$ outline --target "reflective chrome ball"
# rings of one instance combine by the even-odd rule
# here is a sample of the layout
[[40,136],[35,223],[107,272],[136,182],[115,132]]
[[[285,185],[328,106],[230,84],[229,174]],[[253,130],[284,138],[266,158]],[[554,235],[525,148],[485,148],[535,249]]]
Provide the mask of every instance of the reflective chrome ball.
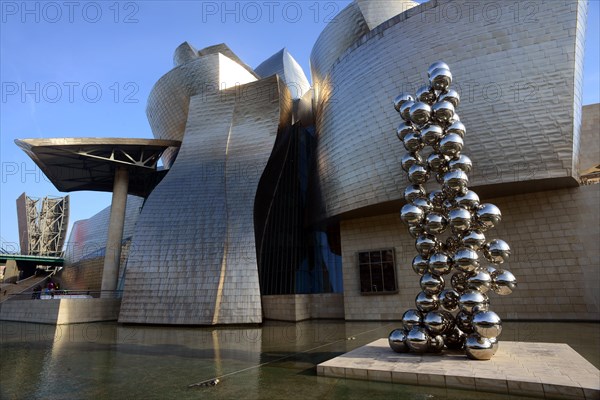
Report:
[[441,208],[443,204],[443,203],[446,199],[446,195],[440,190],[433,190],[428,194],[428,198],[430,202],[434,207],[435,208]]
[[427,72],[428,78],[431,77],[432,74],[435,69],[441,68],[449,70],[450,69],[448,65],[445,62],[441,61],[436,61],[429,66]]
[[434,152],[429,155],[427,159],[427,163],[432,171],[440,172],[444,172],[447,170],[448,166],[449,157],[446,156],[439,153]]
[[431,113],[434,120],[440,123],[446,124],[450,123],[451,120],[455,113],[454,107],[451,102],[445,101],[437,102],[431,107]]
[[418,125],[422,125],[428,122],[430,118],[431,114],[431,108],[429,104],[419,101],[414,103],[411,107],[409,111],[410,115],[410,120],[414,123]]
[[455,108],[459,106],[460,102],[460,96],[458,92],[453,89],[449,89],[447,92],[440,94],[439,99],[438,97],[438,102],[445,101],[452,103]]
[[405,102],[410,101],[414,101],[414,100],[413,96],[409,93],[405,92],[403,92],[396,97],[393,102],[394,104],[394,108],[399,112],[401,111],[401,107]]
[[470,158],[468,156],[461,154],[456,158],[449,161],[448,166],[449,169],[458,169],[463,171],[467,174],[471,172],[472,168],[472,162]]
[[462,272],[458,272],[453,274],[451,278],[451,284],[454,290],[460,294],[464,293],[467,289],[467,280],[469,275]]
[[420,312],[425,313],[432,311],[437,310],[439,306],[439,300],[436,294],[429,294],[424,292],[420,292],[416,297],[415,301],[416,307]]
[[418,310],[414,309],[409,309],[403,314],[402,319],[402,323],[405,330],[409,330],[416,326],[418,326],[422,323],[423,319],[423,315]]
[[414,101],[410,100],[406,100],[408,101],[403,102],[401,106],[400,107],[400,111],[399,111],[401,116],[404,121],[410,122],[410,108],[414,105]]
[[481,231],[477,230],[468,230],[461,235],[461,240],[463,245],[470,248],[475,250],[479,250],[485,243],[486,239],[484,235]]
[[463,171],[459,169],[453,169],[448,172],[444,174],[443,179],[444,180],[443,187],[452,193],[459,193],[466,192],[469,180],[467,174]]
[[492,342],[488,339],[482,337],[475,333],[471,333],[467,338],[465,344],[465,351],[468,357],[468,358],[476,360],[488,360],[492,358],[496,351]]
[[415,239],[421,235],[424,234],[424,230],[422,226],[423,225],[410,225],[408,229],[410,235]]
[[424,165],[424,161],[421,155],[417,152],[411,153],[410,152],[404,154],[401,160],[401,165],[404,171],[408,172],[411,166],[416,165]]
[[442,335],[431,336],[428,351],[432,353],[441,353],[444,348],[444,340]]
[[419,165],[414,163],[409,169],[408,174],[408,178],[411,183],[416,184],[421,184],[425,183],[429,180],[430,174],[428,167]]
[[434,90],[430,87],[426,85],[422,86],[417,90],[416,95],[417,100],[429,104],[427,105],[432,105],[436,100],[436,94]]
[[511,293],[517,286],[517,281],[514,275],[510,271],[506,270],[498,269],[491,274],[492,278],[492,285],[491,287],[494,292],[500,295],[507,295]]
[[444,132],[442,128],[438,125],[434,124],[427,124],[421,131],[421,137],[424,144],[429,145],[433,145],[439,142],[442,137],[444,136]]
[[426,273],[421,276],[420,283],[421,288],[425,293],[429,294],[433,294],[437,295],[443,290],[445,285],[444,280],[441,276],[438,276],[430,273]]
[[417,133],[416,129],[410,124],[406,122],[401,122],[398,127],[396,131],[397,136],[400,141],[403,141],[405,136],[409,133]]
[[502,329],[502,322],[499,316],[495,312],[491,311],[482,311],[474,314],[472,324],[475,332],[481,336],[487,338],[494,338],[498,337],[501,333]]
[[456,315],[455,319],[455,323],[457,328],[466,333],[470,333],[474,332],[474,330],[472,326],[472,318],[473,318],[472,314],[464,312],[465,311],[461,311]]
[[469,211],[465,209],[460,207],[449,209],[448,214],[448,224],[454,233],[458,233],[466,231],[471,227],[471,221],[472,215]]
[[471,211],[476,211],[478,208],[480,203],[479,196],[473,191],[469,190],[463,195],[459,195],[455,197],[455,201],[457,205]]
[[421,141],[420,134],[417,132],[410,132],[404,137],[403,142],[405,149],[410,152],[416,152],[420,150],[424,147],[424,145]]
[[446,289],[441,292],[438,296],[439,297],[440,305],[443,309],[450,312],[454,311],[458,309],[459,293],[454,290],[450,289]]
[[480,205],[480,206],[476,212],[476,218],[478,226],[484,231],[492,228],[498,224],[501,220],[502,216],[500,210],[494,205],[489,203],[485,203]]
[[426,273],[428,269],[428,259],[420,255],[418,255],[413,258],[412,265],[413,271],[419,275],[422,275]]
[[479,266],[478,255],[476,251],[468,247],[464,247],[457,250],[453,258],[455,267],[461,271],[466,273],[471,274],[476,271]]
[[505,241],[498,239],[494,239],[484,245],[483,250],[484,255],[489,262],[496,264],[501,264],[508,260],[510,256],[511,252],[509,245]]
[[427,351],[429,347],[430,341],[430,337],[426,330],[423,328],[415,326],[409,331],[407,335],[406,342],[409,348],[413,351],[419,353],[423,353]]
[[406,343],[406,336],[407,336],[405,331],[401,329],[395,329],[390,333],[388,337],[388,341],[390,348],[394,351],[398,353],[404,353],[409,351],[409,348]]
[[444,341],[447,348],[454,350],[459,350],[463,349],[466,339],[467,335],[458,328],[454,328],[454,330],[444,335]]
[[430,334],[434,335],[438,335],[446,332],[450,330],[453,326],[453,319],[452,315],[444,311],[431,311],[424,316],[423,320],[423,324],[427,329]]
[[432,72],[429,78],[430,85],[434,90],[438,90],[445,91],[451,85],[452,81],[452,75],[449,69],[445,68],[435,68]]
[[444,253],[438,252],[431,255],[428,261],[428,268],[429,272],[435,275],[439,276],[447,274],[451,271],[452,267],[452,261],[450,257]]
[[417,206],[423,210],[426,213],[433,211],[433,206],[429,200],[427,198],[423,197],[418,197],[413,200],[413,205]]
[[426,257],[433,253],[438,249],[439,243],[436,237],[432,235],[426,234],[418,236],[416,240],[415,247],[418,253]]
[[482,293],[486,293],[490,290],[492,279],[490,275],[486,269],[481,268],[476,271],[475,275],[470,276],[467,280],[467,285],[469,289],[477,290]]
[[415,199],[417,198],[424,197],[427,195],[425,190],[423,186],[419,185],[408,185],[405,190],[404,193],[404,198],[407,202],[411,202]]
[[422,209],[412,204],[407,204],[402,207],[400,215],[403,222],[408,225],[413,225],[421,223],[423,221],[425,214]]
[[454,236],[449,236],[442,247],[444,252],[448,254],[454,254],[458,249],[462,247],[462,244],[458,238]]
[[[453,133],[459,135],[463,140],[464,138],[466,133],[466,129],[463,123],[458,120],[454,122],[445,130],[447,134]],[[454,116],[457,116],[456,112]]]
[[452,157],[457,157],[462,150],[464,146],[464,142],[462,138],[458,135],[454,133],[449,133],[444,136],[440,141],[439,147],[441,153],[447,156]]
[[424,228],[427,233],[434,234],[438,234],[442,233],[446,230],[448,222],[445,216],[440,213],[436,212],[428,212],[425,218],[424,224]]
[[473,313],[475,307],[479,306],[479,310],[483,308],[481,306],[489,305],[489,301],[488,297],[484,294],[478,291],[474,290],[468,290],[461,294],[459,300],[459,306],[460,310],[465,312],[469,314]]

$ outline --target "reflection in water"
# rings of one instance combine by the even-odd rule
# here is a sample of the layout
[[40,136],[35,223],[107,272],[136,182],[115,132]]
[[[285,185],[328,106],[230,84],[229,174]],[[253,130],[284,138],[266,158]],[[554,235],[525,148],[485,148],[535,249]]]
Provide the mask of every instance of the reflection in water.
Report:
[[[55,327],[46,325],[4,322],[0,324],[1,335],[0,354],[0,399],[35,398],[59,399],[82,398],[201,398],[211,399],[224,398],[265,399],[270,398],[304,399],[308,397],[351,399],[431,399],[478,399],[480,393],[316,377],[314,365],[387,335],[398,324],[383,322],[308,321],[299,323],[268,322],[259,327],[212,328],[180,327],[124,326],[113,323],[81,324]],[[597,367],[600,366],[600,323],[569,323],[505,322],[502,337],[504,341],[566,342]],[[220,384],[216,386],[188,388],[190,384],[205,381],[222,376]],[[499,400],[509,396],[492,395]]]

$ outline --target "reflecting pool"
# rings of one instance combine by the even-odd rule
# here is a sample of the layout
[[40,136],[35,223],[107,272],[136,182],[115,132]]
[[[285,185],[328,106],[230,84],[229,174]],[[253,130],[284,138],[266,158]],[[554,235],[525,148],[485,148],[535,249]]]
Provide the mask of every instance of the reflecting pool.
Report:
[[[254,327],[201,328],[197,327],[125,326],[114,323],[100,323],[54,326],[1,321],[0,326],[0,399],[139,399],[191,398],[214,399],[393,399],[480,399],[482,394],[474,392],[318,377],[315,368],[317,364],[387,335],[399,323],[379,322],[311,321],[296,323],[270,322]],[[504,340],[567,343],[598,368],[600,365],[600,324],[588,323],[505,322],[500,342]],[[191,384],[207,381],[219,377],[219,384],[189,388]],[[514,396],[485,394],[486,400],[519,398]]]

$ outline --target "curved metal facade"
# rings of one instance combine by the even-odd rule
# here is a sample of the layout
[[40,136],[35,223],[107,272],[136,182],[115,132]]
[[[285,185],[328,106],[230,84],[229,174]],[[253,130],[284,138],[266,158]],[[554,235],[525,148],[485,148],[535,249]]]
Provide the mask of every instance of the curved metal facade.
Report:
[[310,89],[310,84],[301,67],[288,51],[284,48],[266,60],[254,69],[256,73],[263,78],[276,74],[282,79],[289,89],[293,99],[298,99],[305,95]]
[[[443,17],[444,7],[452,6],[468,10],[470,1],[429,1],[384,23],[352,45],[335,63],[321,86],[316,112],[319,139],[318,158],[318,175],[326,211],[316,219],[328,218],[363,208],[401,200],[402,194],[396,189],[409,183],[400,171],[400,157],[395,130],[400,119],[390,103],[401,90],[413,92],[427,79],[419,71],[441,58],[451,65],[462,100],[457,111],[465,125],[477,129],[469,132],[466,150],[475,164],[471,186],[489,186],[507,183],[552,181],[553,187],[576,185],[581,100],[582,48],[587,6],[585,2],[539,2],[535,21],[517,24],[510,12],[512,3],[498,2],[500,18],[492,25],[482,11],[474,12],[468,24]],[[317,56],[322,43],[318,43],[312,57],[321,65],[333,63],[328,56]]]

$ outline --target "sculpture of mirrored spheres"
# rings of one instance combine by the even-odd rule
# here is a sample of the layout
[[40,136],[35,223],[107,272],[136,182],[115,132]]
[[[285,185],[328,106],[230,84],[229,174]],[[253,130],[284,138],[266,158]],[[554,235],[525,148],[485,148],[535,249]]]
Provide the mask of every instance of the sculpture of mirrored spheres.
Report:
[[[488,294],[508,295],[517,288],[517,280],[505,267],[511,253],[509,245],[501,239],[486,240],[487,231],[497,226],[503,220],[499,208],[490,203],[481,203],[479,196],[467,187],[474,162],[463,152],[466,129],[456,111],[460,104],[460,94],[452,88],[453,76],[448,65],[441,60],[431,64],[427,71],[428,83],[418,89],[415,96],[403,92],[392,101],[402,120],[395,133],[407,152],[400,160],[400,166],[406,173],[410,183],[403,192],[405,203],[400,212],[401,219],[408,227],[409,234],[415,239],[416,256],[412,259],[412,269],[419,277],[420,291],[415,298],[415,308],[407,310],[402,317],[402,327],[391,332],[388,338],[391,349],[396,352],[439,353],[445,350],[462,351],[471,359],[489,360],[498,350],[498,337],[503,329],[500,317],[490,309]],[[439,183],[439,188],[429,188],[430,181]]]

